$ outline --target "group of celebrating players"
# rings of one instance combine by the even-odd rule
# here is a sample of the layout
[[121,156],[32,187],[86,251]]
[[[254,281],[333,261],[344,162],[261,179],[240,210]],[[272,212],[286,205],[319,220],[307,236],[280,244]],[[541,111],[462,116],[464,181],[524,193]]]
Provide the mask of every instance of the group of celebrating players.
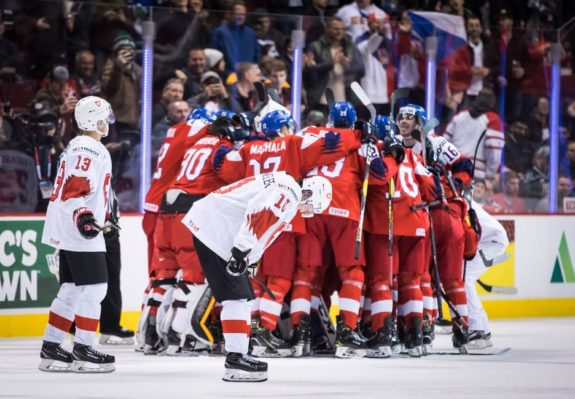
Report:
[[[251,355],[258,357],[300,357],[330,346],[329,321],[318,317],[329,303],[332,292],[337,291],[339,310],[331,349],[336,357],[387,357],[402,350],[414,358],[425,355],[434,338],[434,323],[438,313],[436,296],[441,295],[450,305],[454,347],[464,351],[469,344],[480,348],[490,345],[488,331],[469,331],[468,312],[463,276],[464,259],[473,259],[480,237],[480,227],[464,194],[472,184],[473,163],[442,137],[426,132],[426,111],[420,106],[411,104],[401,107],[395,119],[379,115],[371,122],[357,120],[355,107],[347,101],[331,104],[327,126],[313,126],[298,130],[288,110],[271,100],[258,114],[234,114],[225,110],[212,114],[201,108],[194,110],[187,120],[169,129],[161,149],[150,189],[146,198],[143,227],[147,236],[150,283],[146,290],[139,330],[140,345],[145,354],[164,353],[174,355],[187,351],[214,350],[219,337],[228,342],[241,334],[249,337]],[[331,202],[322,212],[307,219],[298,213],[264,252],[256,270],[252,270],[251,283],[256,300],[251,301],[251,328],[246,331],[245,323],[237,323],[236,316],[217,305],[206,308],[205,298],[209,291],[190,230],[182,221],[195,202],[224,186],[252,176],[283,171],[298,181],[311,176],[321,176],[329,181]],[[283,330],[277,326],[288,304],[292,327]],[[194,327],[200,316],[216,327],[206,331]],[[248,254],[236,249],[229,261],[241,261]],[[260,221],[253,219],[253,232],[257,236],[258,223],[269,216],[261,215]]]

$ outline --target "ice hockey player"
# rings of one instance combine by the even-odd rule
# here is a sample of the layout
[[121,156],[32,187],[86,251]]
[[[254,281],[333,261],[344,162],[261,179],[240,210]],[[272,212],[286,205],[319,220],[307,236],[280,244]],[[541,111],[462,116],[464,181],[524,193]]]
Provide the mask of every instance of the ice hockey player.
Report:
[[[156,268],[159,279],[174,279],[181,269],[183,273],[177,282],[173,293],[171,307],[158,327],[162,333],[167,335],[167,355],[180,354],[184,336],[189,329],[192,313],[207,287],[190,231],[180,222],[195,202],[224,185],[224,182],[212,168],[213,160],[217,149],[223,147],[231,149],[234,141],[243,139],[242,130],[239,131],[232,125],[230,114],[215,120],[207,129],[207,133],[193,144],[185,153],[176,179],[163,197],[155,235],[158,264]],[[149,344],[153,347],[158,336],[154,323],[148,322],[145,353]],[[198,350],[200,343],[195,343]]]
[[466,264],[465,287],[468,302],[469,318],[469,338],[468,349],[484,349],[493,346],[491,339],[491,333],[487,316],[479,298],[476,287],[476,283],[480,276],[486,271],[489,266],[484,262],[491,261],[504,253],[509,241],[504,227],[492,216],[484,210],[480,204],[472,201],[472,208],[475,212],[481,228],[481,237],[478,247],[478,251],[472,259],[468,260]]
[[[463,189],[471,183],[472,161],[463,157],[456,147],[444,138],[433,134],[428,134],[425,138],[421,134],[419,145],[414,147],[422,150],[428,168],[436,177],[436,185],[439,192],[437,205],[430,207],[435,235],[435,240],[441,285],[457,313],[450,309],[452,315],[453,346],[465,352],[468,339],[468,311],[463,279],[463,259],[472,257],[475,253],[479,238],[469,222],[468,213],[468,206],[461,194]],[[399,133],[403,136],[412,136],[408,140],[419,140],[411,135],[415,125],[420,125],[418,132],[422,131],[422,126],[426,120],[425,110],[419,105],[409,104],[399,109],[398,120]]]
[[[365,143],[360,149],[340,158],[332,164],[314,168],[306,176],[323,176],[331,182],[333,189],[333,199],[330,207],[321,214],[306,221],[307,233],[301,237],[298,243],[298,257],[291,303],[292,323],[299,336],[293,356],[309,355],[309,328],[306,320],[311,310],[312,291],[315,279],[321,279],[327,269],[324,265],[325,250],[334,259],[337,272],[342,283],[338,293],[340,310],[336,334],[336,356],[341,358],[362,357],[366,353],[365,340],[355,332],[364,282],[364,253],[361,247],[359,259],[355,259],[354,248],[360,211],[359,191],[362,183],[366,165],[366,156],[371,157],[370,172],[371,178],[384,178],[386,171],[386,167],[372,143]],[[336,102],[331,108],[327,127],[314,129],[334,130],[343,136],[355,134],[356,110],[350,102]],[[370,125],[362,122],[357,130],[364,131],[369,129]]]
[[[216,167],[222,177],[229,182],[245,177],[273,171],[284,171],[298,181],[314,166],[330,164],[360,146],[360,135],[352,134],[343,137],[337,132],[327,130],[320,134],[295,134],[295,122],[286,109],[276,109],[264,115],[260,121],[261,134],[251,138],[237,151],[230,152],[219,158]],[[259,304],[259,314],[255,315],[251,346],[253,355],[260,357],[286,357],[292,354],[291,345],[272,333],[276,328],[285,296],[291,288],[295,267],[297,250],[296,245],[297,237],[306,232],[304,220],[297,214],[292,221],[273,244],[264,253],[254,288]],[[259,283],[266,285],[267,289],[263,290]],[[222,156],[227,150],[223,149],[219,151]]]
[[319,178],[304,180],[302,197],[302,189],[293,178],[284,172],[274,172],[249,177],[219,189],[195,203],[182,222],[190,229],[194,237],[194,244],[207,280],[216,300],[222,304],[221,316],[226,353],[224,381],[245,381],[250,382],[265,381],[267,377],[267,363],[259,361],[248,355],[249,341],[251,330],[251,301],[256,299],[248,278],[248,266],[255,264],[260,260],[263,252],[277,237],[295,215],[298,208],[304,209],[308,206],[312,206],[315,212],[320,212],[329,205],[329,197],[320,195],[329,191],[327,180]]
[[[108,282],[104,236],[100,233],[105,222],[111,175],[111,161],[109,152],[101,142],[101,138],[107,135],[114,116],[110,104],[104,99],[92,95],[79,100],[73,114],[79,130],[77,137],[71,140],[61,157],[53,193],[48,207],[42,239],[42,243],[60,249],[59,281],[61,285],[58,293],[51,305],[41,353],[40,371],[110,372],[115,370],[115,357],[97,351],[92,347],[100,318],[101,302],[106,294]],[[60,346],[74,321],[76,329],[72,354]]]
[[[424,209],[412,209],[412,205],[421,204],[433,189],[434,184],[432,176],[423,165],[419,157],[408,148],[404,148],[401,142],[392,132],[392,124],[378,115],[376,122],[378,137],[381,141],[382,156],[393,155],[398,167],[393,171],[388,161],[388,182],[382,183],[375,180],[368,193],[366,209],[365,236],[367,265],[366,270],[367,287],[370,294],[371,310],[371,327],[375,334],[368,342],[368,357],[390,357],[393,337],[392,298],[392,276],[397,275],[398,293],[397,320],[399,337],[411,357],[418,357],[422,356],[423,334],[422,328],[423,306],[423,298],[420,286],[426,263],[425,239],[429,224],[429,218]],[[390,228],[393,234],[392,252],[390,257],[389,250]],[[390,225],[390,201],[392,205],[392,225]],[[400,113],[398,119],[405,117]]]

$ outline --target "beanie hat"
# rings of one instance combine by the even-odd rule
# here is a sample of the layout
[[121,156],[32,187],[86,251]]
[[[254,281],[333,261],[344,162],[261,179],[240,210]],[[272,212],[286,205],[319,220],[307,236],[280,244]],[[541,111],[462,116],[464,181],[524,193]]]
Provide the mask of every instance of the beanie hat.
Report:
[[207,48],[203,50],[207,61],[208,67],[210,69],[216,66],[221,59],[223,58],[224,54],[220,51],[219,50],[210,48]]
[[132,37],[126,32],[119,32],[115,39],[114,38],[113,49],[114,53],[116,51],[122,47],[130,47],[135,50],[135,43]]

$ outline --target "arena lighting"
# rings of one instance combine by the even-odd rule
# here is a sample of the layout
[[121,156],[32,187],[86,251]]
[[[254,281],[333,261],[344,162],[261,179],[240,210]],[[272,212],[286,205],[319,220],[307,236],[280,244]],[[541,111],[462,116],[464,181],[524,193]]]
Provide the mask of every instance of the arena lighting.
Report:
[[554,43],[551,46],[550,56],[551,55],[552,66],[551,83],[550,120],[549,124],[550,128],[549,174],[548,205],[548,210],[551,214],[557,212],[558,188],[559,150],[559,114],[561,105],[560,100],[560,70],[561,48],[560,43]]
[[149,188],[151,171],[151,124],[152,108],[153,52],[153,45],[155,34],[155,23],[152,21],[144,21],[142,24],[142,35],[144,43],[142,62],[141,125],[141,141],[140,154],[141,164],[140,173],[139,202],[138,207],[140,212],[144,211],[143,207],[145,202],[145,197]]
[[293,54],[292,77],[292,93],[291,91],[292,108],[291,112],[293,118],[297,124],[297,126],[301,126],[301,104],[302,82],[302,65],[303,49],[305,42],[305,33],[301,28],[302,24],[302,20],[300,17],[300,29],[292,31],[292,48]]
[[437,43],[437,37],[431,36],[426,38],[425,45],[427,57],[426,76],[426,104],[427,118],[431,120],[435,115],[436,77],[436,65]]

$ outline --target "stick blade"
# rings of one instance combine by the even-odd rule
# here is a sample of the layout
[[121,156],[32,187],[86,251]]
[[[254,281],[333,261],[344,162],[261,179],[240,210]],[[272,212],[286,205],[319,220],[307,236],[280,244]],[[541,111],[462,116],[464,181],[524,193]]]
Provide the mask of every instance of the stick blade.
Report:
[[434,117],[434,118],[429,119],[425,124],[423,128],[423,132],[424,136],[426,135],[436,127],[440,124],[439,123],[438,119]]

